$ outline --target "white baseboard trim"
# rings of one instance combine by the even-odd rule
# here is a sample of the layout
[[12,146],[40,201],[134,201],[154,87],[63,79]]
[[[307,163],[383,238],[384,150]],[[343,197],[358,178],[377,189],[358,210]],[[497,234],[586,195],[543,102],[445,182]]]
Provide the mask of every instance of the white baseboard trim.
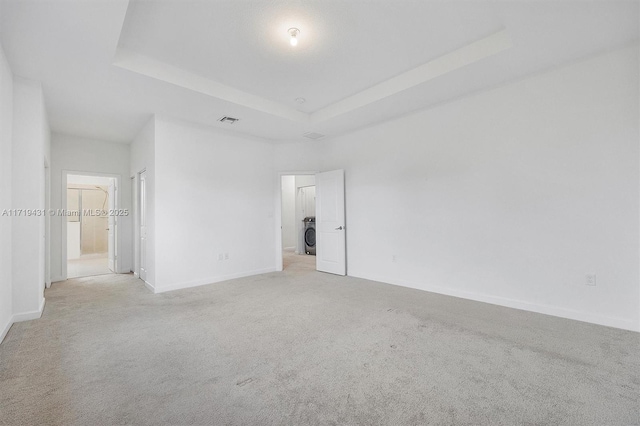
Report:
[[185,282],[159,287],[156,286],[155,293],[160,293],[182,289],[194,287],[240,278],[273,272],[277,271],[275,267],[237,273],[227,275],[208,278]]
[[14,324],[13,317],[10,317],[7,323],[3,329],[0,335],[0,344],[1,344],[8,333],[13,324]]
[[37,311],[33,311],[16,314],[14,314],[12,320],[14,323],[17,322],[27,321],[41,318],[43,312],[46,300],[47,299],[43,298]]
[[637,332],[640,331],[640,325],[633,321],[620,318],[611,317],[554,306],[537,304],[513,299],[458,290],[443,287],[420,284],[408,281],[375,275],[363,274],[354,274],[350,273],[349,275],[354,277],[431,292],[506,307],[564,318]]
[[146,288],[150,290],[151,292],[156,293],[158,293],[157,292],[154,286],[151,284],[143,280],[143,282]]
[[52,277],[51,280],[52,283],[63,281],[67,280],[61,276],[55,276],[57,277]]
[[26,312],[12,315],[8,322],[2,330],[0,334],[0,345],[8,333],[13,324],[17,322],[39,319],[42,315],[46,301],[47,299],[43,298],[37,311]]

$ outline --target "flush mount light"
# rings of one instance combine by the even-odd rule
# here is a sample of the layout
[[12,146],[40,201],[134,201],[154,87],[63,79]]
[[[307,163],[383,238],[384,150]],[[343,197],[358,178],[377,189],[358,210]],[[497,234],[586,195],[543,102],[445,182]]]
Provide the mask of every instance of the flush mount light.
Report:
[[288,33],[290,37],[290,42],[291,46],[295,46],[298,44],[298,40],[297,37],[300,33],[300,30],[296,28],[290,28],[288,31]]
[[295,99],[295,102],[300,105],[304,104],[306,101],[306,99],[301,97],[299,97]]

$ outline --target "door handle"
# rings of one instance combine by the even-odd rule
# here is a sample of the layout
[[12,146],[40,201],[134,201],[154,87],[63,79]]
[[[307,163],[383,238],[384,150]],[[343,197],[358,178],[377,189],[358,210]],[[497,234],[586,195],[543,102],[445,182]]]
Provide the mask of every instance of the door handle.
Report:
[[344,229],[343,226],[341,226],[337,228],[334,229],[337,230],[343,230]]

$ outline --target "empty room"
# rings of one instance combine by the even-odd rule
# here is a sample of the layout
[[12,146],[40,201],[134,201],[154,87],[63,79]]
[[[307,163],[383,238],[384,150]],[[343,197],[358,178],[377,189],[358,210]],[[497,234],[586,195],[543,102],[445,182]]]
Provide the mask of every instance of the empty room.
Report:
[[640,425],[640,2],[636,0],[354,0],[0,0],[0,425]]

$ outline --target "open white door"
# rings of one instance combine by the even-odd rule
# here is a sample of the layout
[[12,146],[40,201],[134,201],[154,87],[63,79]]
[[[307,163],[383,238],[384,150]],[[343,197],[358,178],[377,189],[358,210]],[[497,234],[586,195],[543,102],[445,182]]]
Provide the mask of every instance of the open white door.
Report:
[[339,275],[346,275],[346,246],[345,213],[344,180],[344,170],[335,170],[335,171],[316,173],[316,267],[318,271],[331,273]]
[[140,242],[139,251],[139,278],[146,282],[146,171],[144,171],[139,174],[139,185],[140,183],[139,192],[139,234]]
[[108,207],[109,211],[108,220],[108,267],[112,272],[116,272],[116,241],[115,237],[116,233],[116,216],[112,214],[116,207],[116,192],[115,179],[111,179],[108,188]]

